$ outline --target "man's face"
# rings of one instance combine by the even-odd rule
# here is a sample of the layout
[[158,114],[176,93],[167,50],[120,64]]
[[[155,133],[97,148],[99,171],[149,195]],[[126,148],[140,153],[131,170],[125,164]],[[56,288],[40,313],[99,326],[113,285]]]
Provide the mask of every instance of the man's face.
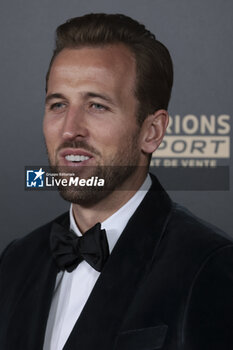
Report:
[[[111,45],[100,48],[85,47],[77,49],[65,49],[58,54],[52,65],[48,81],[44,122],[44,132],[50,163],[58,172],[64,167],[70,167],[69,172],[74,172],[78,176],[85,178],[92,176],[104,177],[108,184],[108,190],[117,189],[127,179],[131,176],[134,170],[131,166],[140,164],[141,151],[140,146],[140,130],[136,119],[138,104],[134,94],[136,75],[136,64],[133,55],[124,45]],[[103,193],[94,194],[87,190],[76,190],[72,188],[66,190],[63,194],[64,198],[74,203],[87,204],[95,197],[97,201],[103,197]]]

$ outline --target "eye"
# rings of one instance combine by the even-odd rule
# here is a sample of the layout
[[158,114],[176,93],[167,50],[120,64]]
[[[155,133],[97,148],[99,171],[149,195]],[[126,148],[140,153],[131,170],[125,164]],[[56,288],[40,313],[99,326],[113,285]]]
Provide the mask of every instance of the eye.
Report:
[[91,108],[96,110],[101,111],[107,110],[109,109],[105,106],[101,104],[97,103],[92,103],[91,106]]
[[60,111],[60,110],[65,108],[66,105],[64,103],[60,102],[57,102],[55,103],[50,106],[50,110],[56,111]]

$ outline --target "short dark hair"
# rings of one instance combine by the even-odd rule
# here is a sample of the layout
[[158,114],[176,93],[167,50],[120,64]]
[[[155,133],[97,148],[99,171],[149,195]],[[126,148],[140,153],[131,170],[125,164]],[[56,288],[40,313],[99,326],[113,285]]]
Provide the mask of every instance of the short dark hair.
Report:
[[139,102],[138,118],[139,124],[149,115],[160,109],[167,109],[170,98],[173,81],[173,67],[171,58],[168,49],[160,42],[156,38],[144,25],[129,17],[122,14],[109,14],[99,13],[95,14],[91,13],[80,17],[76,17],[68,20],[57,28],[56,33],[56,44],[46,77],[46,90],[50,71],[53,62],[56,56],[65,48],[78,48],[87,46],[96,47],[104,46],[110,44],[117,44],[121,43],[128,47],[135,57],[136,63],[136,82],[135,95]]

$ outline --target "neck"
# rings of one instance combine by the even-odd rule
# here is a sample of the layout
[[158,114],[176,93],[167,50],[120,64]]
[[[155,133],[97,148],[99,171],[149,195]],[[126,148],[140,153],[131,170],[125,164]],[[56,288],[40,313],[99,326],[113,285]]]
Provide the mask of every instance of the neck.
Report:
[[[89,207],[85,207],[81,205],[77,204],[73,204],[73,214],[77,225],[82,233],[86,231],[93,226],[98,222],[102,222],[112,215],[131,199],[141,186],[145,180],[147,174],[140,175],[134,174],[124,182],[124,184],[120,186],[115,190],[107,196],[97,203]],[[123,190],[120,188],[130,188],[131,183],[134,183],[134,190]]]

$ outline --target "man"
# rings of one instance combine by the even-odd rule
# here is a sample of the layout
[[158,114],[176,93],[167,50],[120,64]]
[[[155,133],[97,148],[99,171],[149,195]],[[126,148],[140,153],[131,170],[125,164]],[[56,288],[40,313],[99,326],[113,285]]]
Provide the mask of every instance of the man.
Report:
[[147,175],[151,155],[158,147],[164,135],[168,122],[167,108],[173,80],[172,63],[167,49],[142,25],[126,16],[120,15],[92,14],[73,19],[58,27],[56,45],[47,76],[46,101],[44,124],[44,132],[51,168],[61,173],[66,167],[82,178],[103,177],[106,185],[104,189],[75,187],[61,188],[61,195],[72,203],[70,213],[65,214],[21,239],[15,241],[3,252],[0,268],[0,350],[26,349],[87,350],[95,349],[136,350],[164,349],[171,350],[232,349],[233,343],[233,246],[232,241],[172,202],[155,177]]

